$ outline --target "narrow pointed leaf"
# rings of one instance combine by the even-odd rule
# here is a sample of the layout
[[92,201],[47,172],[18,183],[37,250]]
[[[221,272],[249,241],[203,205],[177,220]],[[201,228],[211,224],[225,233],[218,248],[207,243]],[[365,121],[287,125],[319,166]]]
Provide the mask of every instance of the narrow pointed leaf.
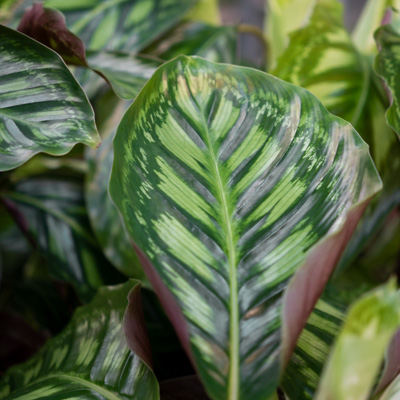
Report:
[[100,0],[82,1],[47,0],[44,6],[57,9],[65,14],[68,28],[82,39],[88,49],[93,50],[99,50],[103,49],[136,52],[148,45],[164,32],[172,27],[183,18],[196,2],[196,0],[113,0],[105,2]]
[[393,23],[389,25],[386,25],[377,30],[375,37],[380,50],[375,62],[375,70],[384,80],[391,96],[389,109],[387,110],[386,117],[388,125],[395,130],[400,138],[400,67],[400,19],[398,15],[397,15]]
[[19,183],[14,187],[12,192],[8,192],[5,196],[6,203],[14,208],[25,230],[33,239],[35,244],[46,258],[51,272],[54,277],[69,282],[76,288],[82,299],[86,301],[91,298],[99,286],[119,282],[121,277],[107,261],[104,257],[91,231],[85,208],[82,185],[75,181],[33,178]]
[[400,323],[400,297],[393,280],[386,285],[366,294],[359,300],[355,302],[349,311],[344,325],[337,339],[321,378],[320,386],[317,393],[316,400],[345,400],[349,399],[360,400],[368,399],[383,359],[385,351],[392,337]]
[[76,143],[82,143],[94,147],[99,146],[100,140],[95,126],[93,111],[83,91],[59,56],[51,50],[26,36],[4,26],[0,26],[0,171],[11,169],[21,165],[35,154],[41,152],[45,152],[54,155],[62,155],[68,153]]
[[159,68],[141,92],[122,120],[114,141],[115,158],[110,183],[110,195],[124,217],[127,228],[136,244],[140,259],[183,343],[194,362],[209,395],[214,399],[265,399],[275,391],[284,365],[288,360],[303,326],[370,197],[381,185],[365,144],[350,125],[328,113],[318,100],[308,92],[257,70],[212,63],[197,57],[179,57]]
[[132,287],[132,281],[123,285],[101,288],[91,303],[77,310],[69,324],[62,333],[47,342],[43,349],[25,364],[11,368],[0,382],[0,398],[6,400],[67,399],[71,398],[109,400],[159,400],[158,384],[152,371],[128,347],[123,331],[123,319],[125,310],[128,304],[127,297]]

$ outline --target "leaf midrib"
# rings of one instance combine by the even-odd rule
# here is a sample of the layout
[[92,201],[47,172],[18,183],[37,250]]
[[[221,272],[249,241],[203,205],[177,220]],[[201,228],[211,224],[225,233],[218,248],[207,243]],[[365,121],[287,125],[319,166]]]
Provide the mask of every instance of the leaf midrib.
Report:
[[217,180],[217,188],[222,210],[223,222],[222,230],[224,231],[227,242],[227,253],[229,269],[229,279],[230,297],[229,301],[230,315],[230,334],[229,347],[230,363],[228,379],[228,395],[227,400],[235,400],[239,399],[239,389],[240,383],[239,366],[240,362],[239,353],[239,345],[240,341],[239,334],[239,312],[237,282],[237,264],[236,245],[234,240],[232,222],[229,211],[225,187],[222,180],[217,157],[213,148],[208,125],[208,119],[205,114],[204,109],[198,103],[191,92],[189,84],[185,76],[187,86],[192,99],[196,105],[200,112],[205,133],[204,141],[209,151],[212,161],[212,165],[214,169],[214,173]]

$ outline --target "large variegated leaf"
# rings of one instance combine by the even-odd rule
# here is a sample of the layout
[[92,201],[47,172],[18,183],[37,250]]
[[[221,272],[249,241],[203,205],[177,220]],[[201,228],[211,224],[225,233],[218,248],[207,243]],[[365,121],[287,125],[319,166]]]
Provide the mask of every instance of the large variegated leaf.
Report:
[[377,72],[384,80],[390,92],[391,99],[391,104],[386,115],[388,125],[391,127],[400,135],[400,104],[399,100],[400,92],[400,18],[398,15],[392,24],[383,26],[376,31],[375,38],[380,49],[380,51],[376,59],[375,68]]
[[264,30],[269,44],[268,51],[268,63],[271,68],[275,67],[279,56],[285,51],[289,43],[289,34],[294,31],[304,26],[309,18],[316,3],[316,0],[266,0],[266,4],[265,25]]
[[[101,288],[91,303],[77,310],[69,324],[62,333],[47,342],[43,349],[25,364],[11,368],[5,375],[0,383],[0,398],[4,400],[69,399],[130,400],[159,400],[157,380],[148,366],[128,348],[123,329],[124,312],[128,304],[127,297],[133,285],[131,281],[121,286]],[[135,318],[134,310],[129,310]]]
[[157,70],[123,118],[114,141],[115,158],[110,184],[111,196],[124,217],[129,232],[136,243],[140,258],[153,285],[157,290],[182,341],[193,360],[210,396],[214,399],[264,399],[276,389],[283,366],[292,352],[297,338],[330,273],[364,208],[367,200],[381,185],[365,144],[350,125],[331,115],[311,93],[256,70],[212,63],[197,57],[178,57]]
[[90,299],[98,287],[105,284],[111,284],[119,282],[121,277],[107,261],[104,257],[91,231],[85,208],[82,185],[78,182],[61,179],[33,178],[19,183],[4,196],[9,209],[25,233],[38,248],[46,258],[52,275],[58,279],[64,280],[72,284],[84,300]]
[[131,52],[138,51],[149,44],[164,32],[175,25],[190,9],[196,2],[196,0],[111,0],[107,1],[95,0],[82,1],[46,0],[45,6],[57,9],[65,14],[68,27],[83,40],[87,48],[91,50],[107,49],[112,50],[123,50]]
[[336,341],[324,370],[315,400],[349,400],[364,400],[368,399],[381,365],[385,351],[393,335],[400,325],[400,297],[395,282],[391,281],[386,285],[366,294],[360,299],[355,302],[349,311],[344,325]]
[[113,161],[113,152],[112,145],[116,130],[121,118],[129,103],[118,102],[114,109],[106,97],[102,97],[103,103],[102,108],[98,107],[98,113],[109,116],[109,118],[99,124],[99,128],[102,135],[103,143],[101,147],[95,151],[90,150],[86,152],[86,156],[89,166],[89,170],[86,181],[85,190],[85,196],[89,218],[95,234],[106,256],[112,264],[116,266],[119,270],[128,276],[143,280],[145,279],[143,270],[136,255],[130,239],[123,225],[123,222],[117,210],[109,197],[108,190],[108,184]]
[[59,56],[51,50],[26,36],[4,26],[0,26],[0,170],[6,170],[14,168],[22,164],[38,152],[44,152],[56,155],[66,154],[77,143],[83,143],[95,147],[101,142],[95,126],[93,111],[83,91]]

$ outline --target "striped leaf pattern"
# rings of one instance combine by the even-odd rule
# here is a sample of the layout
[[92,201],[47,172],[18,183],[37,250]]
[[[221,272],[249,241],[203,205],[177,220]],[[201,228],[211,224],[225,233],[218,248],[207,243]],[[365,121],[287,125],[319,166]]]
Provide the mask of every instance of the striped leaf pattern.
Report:
[[391,98],[391,103],[390,107],[387,111],[386,117],[388,125],[396,131],[400,137],[400,74],[399,70],[400,62],[400,15],[396,13],[395,21],[392,24],[381,27],[375,34],[375,38],[380,49],[380,51],[375,62],[375,70],[384,80],[390,92]]
[[72,32],[81,38],[88,49],[93,50],[107,49],[112,50],[122,50],[132,52],[138,51],[148,45],[161,34],[176,24],[190,9],[197,2],[193,0],[110,0],[106,1],[98,0],[81,1],[47,0],[45,6],[57,9],[65,14],[67,23]]
[[108,81],[116,94],[123,99],[133,100],[144,85],[154,72],[161,62],[153,59],[142,56],[134,56],[130,54],[116,52],[104,51],[94,52],[96,51],[87,51],[87,61],[90,68],[102,74]]
[[329,284],[309,318],[305,327],[299,339],[293,355],[283,377],[282,386],[288,400],[312,400],[317,388],[323,367],[328,357],[332,345],[339,332],[344,319],[344,312],[347,305],[345,302],[338,300],[338,291],[330,290]]
[[54,155],[64,155],[77,143],[83,143],[92,147],[99,145],[100,141],[95,125],[93,111],[83,91],[59,56],[51,50],[26,36],[4,26],[0,26],[0,171],[12,169],[22,164],[38,152],[44,152]]
[[51,273],[55,278],[71,283],[84,301],[90,300],[98,287],[106,283],[115,283],[120,282],[121,277],[104,257],[91,230],[86,212],[83,194],[83,188],[80,182],[70,180],[42,178],[32,178],[19,183],[4,197],[10,209],[24,227],[25,233],[38,248],[46,259]]
[[[88,149],[86,153],[86,157],[89,167],[85,188],[85,196],[89,218],[95,234],[108,260],[125,275],[142,280],[145,280],[144,272],[132,246],[129,236],[124,228],[122,219],[119,214],[116,208],[109,197],[108,190],[109,179],[113,162],[113,150],[112,145],[117,126],[124,112],[130,103],[119,101],[117,105],[110,113],[111,119],[99,124],[99,128],[102,135],[103,142],[101,147],[97,150]],[[109,102],[104,101],[104,108],[111,111]],[[102,109],[97,110],[101,113]]]
[[320,0],[315,7],[309,24],[305,27],[294,32],[290,36],[290,45],[278,60],[277,66],[272,73],[280,78],[308,89],[319,98],[329,111],[351,122],[356,125],[359,120],[365,103],[369,88],[369,66],[353,45],[350,37],[344,27],[342,18],[343,8],[342,4],[336,0]]
[[[110,194],[119,209],[144,263],[151,281],[164,301],[171,293],[179,310],[166,301],[167,310],[183,342],[191,354],[210,397],[214,399],[265,399],[276,389],[283,366],[282,352],[287,356],[324,284],[341,248],[334,247],[354,228],[355,220],[347,226],[346,216],[350,209],[357,210],[365,200],[379,189],[381,184],[368,153],[367,146],[349,124],[331,115],[311,93],[256,70],[213,63],[197,57],[180,56],[159,68],[138,96],[123,118],[114,141],[115,158],[110,183]],[[301,305],[305,297],[315,299],[298,311],[293,301]],[[297,269],[300,273],[291,285],[290,295],[285,290]],[[330,239],[313,248],[327,234]],[[305,278],[307,282],[307,294],[302,285]]]
[[133,285],[132,281],[123,285],[101,288],[91,303],[77,310],[69,324],[62,333],[47,342],[43,349],[35,356],[20,366],[12,367],[5,375],[0,383],[0,398],[4,400],[71,399],[88,400],[92,399],[105,400],[159,400],[157,381],[151,370],[128,348],[123,329],[124,312],[128,304],[127,297]]

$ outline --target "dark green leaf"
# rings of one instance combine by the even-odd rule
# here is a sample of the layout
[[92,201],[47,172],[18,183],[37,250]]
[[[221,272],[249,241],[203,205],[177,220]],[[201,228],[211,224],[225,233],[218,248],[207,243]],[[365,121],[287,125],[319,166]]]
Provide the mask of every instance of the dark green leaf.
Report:
[[185,15],[196,2],[196,0],[111,0],[106,2],[99,0],[76,1],[54,0],[46,0],[45,6],[57,9],[65,14],[68,28],[82,39],[88,49],[93,50],[107,49],[112,50],[122,50],[130,52],[137,52],[149,44],[164,32],[172,27],[185,16]]
[[140,57],[136,57],[130,54],[106,51],[90,51],[86,53],[84,43],[75,35],[69,31],[65,23],[65,18],[59,11],[44,7],[38,3],[26,11],[20,24],[18,30],[49,47],[56,51],[67,63],[74,65],[90,68],[110,83],[115,92],[121,97],[127,99],[133,99],[137,94],[154,71],[161,63],[150,58]]
[[317,388],[322,370],[331,350],[331,346],[340,330],[344,317],[344,311],[347,305],[345,302],[338,300],[339,296],[337,290],[333,290],[328,286],[309,318],[305,327],[297,343],[296,348],[283,377],[282,386],[289,400],[312,400]]
[[34,240],[37,246],[48,260],[51,273],[54,277],[69,282],[73,285],[84,300],[90,299],[96,288],[104,284],[111,284],[119,281],[120,277],[104,258],[91,232],[85,209],[82,186],[78,183],[73,181],[35,178],[18,183],[12,192],[7,193],[6,201],[14,206],[25,230]]
[[187,352],[192,356],[209,396],[214,399],[265,399],[276,390],[284,363],[289,358],[299,334],[370,197],[382,186],[369,155],[367,146],[349,124],[329,114],[317,99],[307,91],[256,70],[209,62],[197,57],[179,57],[159,68],[138,96],[123,118],[114,141],[115,158],[110,184],[111,196],[124,217],[126,226],[138,249],[140,259],[154,288],[158,292]]
[[0,99],[1,103],[0,112],[0,170],[6,170],[14,168],[22,164],[38,152],[44,152],[54,155],[64,155],[77,143],[83,143],[93,147],[99,146],[100,140],[95,126],[93,111],[84,93],[72,75],[59,56],[51,50],[26,36],[4,26],[0,26]]
[[45,346],[38,354],[23,365],[11,368],[0,383],[0,398],[6,400],[67,399],[71,398],[109,400],[159,400],[158,384],[151,370],[127,346],[122,325],[128,294],[132,288],[132,281],[120,286],[101,288],[91,303],[77,310],[68,326],[61,334],[47,342]]
[[113,149],[112,145],[116,130],[122,116],[129,104],[120,102],[119,105],[115,108],[107,115],[110,119],[99,124],[103,140],[102,146],[96,151],[87,151],[86,156],[89,162],[89,173],[86,180],[85,195],[89,218],[95,234],[106,256],[113,265],[126,275],[132,277],[142,280],[146,280],[143,270],[137,257],[128,234],[125,230],[122,219],[119,214],[116,208],[109,197],[108,190],[108,183],[113,161]]

